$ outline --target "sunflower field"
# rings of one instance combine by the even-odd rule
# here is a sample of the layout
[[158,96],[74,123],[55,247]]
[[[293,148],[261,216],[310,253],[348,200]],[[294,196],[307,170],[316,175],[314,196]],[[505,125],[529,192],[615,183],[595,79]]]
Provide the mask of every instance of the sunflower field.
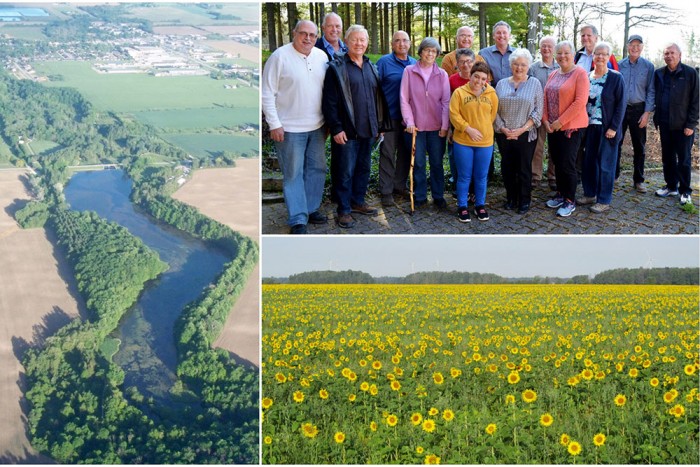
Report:
[[503,285],[263,285],[262,455],[264,463],[380,463],[425,464],[531,463],[630,463],[699,464],[699,349],[698,288],[689,286]]

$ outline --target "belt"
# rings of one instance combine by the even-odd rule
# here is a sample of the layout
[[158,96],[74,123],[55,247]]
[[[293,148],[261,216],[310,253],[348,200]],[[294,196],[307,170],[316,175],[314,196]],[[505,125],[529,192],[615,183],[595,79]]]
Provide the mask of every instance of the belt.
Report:
[[628,108],[632,108],[635,109],[640,107],[644,107],[645,105],[644,101],[639,103],[631,103],[627,105]]

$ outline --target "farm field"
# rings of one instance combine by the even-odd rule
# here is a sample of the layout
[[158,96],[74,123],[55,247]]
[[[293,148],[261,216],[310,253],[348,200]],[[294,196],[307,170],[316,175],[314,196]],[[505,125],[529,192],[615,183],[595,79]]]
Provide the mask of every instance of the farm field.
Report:
[[38,343],[79,315],[84,306],[79,298],[67,264],[62,262],[47,237],[44,229],[21,230],[7,210],[18,201],[30,199],[20,178],[25,172],[21,170],[0,171],[0,323],[0,379],[0,414],[0,463],[45,463],[51,461],[35,452],[26,437],[26,415],[22,411],[23,396],[20,389],[24,383],[21,375],[25,372],[19,360],[27,344]]
[[242,108],[238,106],[234,109],[226,107],[203,108],[191,111],[175,110],[133,112],[134,117],[141,122],[160,128],[172,130],[195,129],[210,129],[233,126],[257,122],[259,110],[257,106]]
[[[220,4],[221,8],[214,8],[208,9],[195,4],[161,5],[153,5],[146,7],[137,6],[130,9],[128,16],[145,19],[150,21],[157,25],[175,24],[202,25],[217,25],[223,22],[230,24],[252,21],[257,22],[257,16],[259,13],[257,4],[240,4]],[[241,18],[240,20],[217,20],[209,13],[210,11],[225,15],[232,15]]]
[[263,381],[263,463],[434,463],[467,464],[490,463],[518,464],[599,463],[698,463],[698,350],[698,288],[691,286],[514,285],[422,286],[382,285],[264,285],[262,325]]
[[211,157],[222,151],[230,151],[239,153],[258,154],[259,148],[259,138],[256,136],[247,136],[223,134],[177,133],[179,134],[163,134],[162,138],[179,147],[191,154],[195,154],[202,157]]
[[47,39],[42,30],[44,25],[31,26],[23,25],[2,25],[0,28],[0,33],[5,34],[15,39],[28,40],[45,40]]

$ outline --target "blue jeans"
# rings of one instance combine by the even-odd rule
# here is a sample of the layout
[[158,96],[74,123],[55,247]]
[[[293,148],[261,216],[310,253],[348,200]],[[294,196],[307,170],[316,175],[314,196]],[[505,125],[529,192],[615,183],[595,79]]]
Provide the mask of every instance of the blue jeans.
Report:
[[453,151],[458,173],[457,186],[457,198],[458,206],[468,206],[468,194],[470,182],[473,178],[475,197],[475,202],[476,206],[481,206],[485,205],[485,201],[489,168],[493,152],[493,145],[486,147],[474,147],[462,145],[455,142]]
[[288,225],[307,224],[309,214],[318,210],[322,199],[326,174],[325,141],[325,131],[322,127],[313,131],[297,133],[284,132],[284,142],[275,142],[276,151],[283,175],[283,191],[288,214]]
[[337,165],[333,169],[339,170],[336,177],[337,185],[336,193],[338,206],[337,211],[339,215],[350,214],[352,206],[358,206],[365,203],[365,196],[369,182],[371,162],[371,150],[376,138],[360,138],[348,140],[344,145],[338,145],[340,155]]
[[599,204],[611,204],[613,188],[618,157],[618,145],[611,139],[605,137],[605,130],[602,125],[589,125],[586,134],[586,143],[582,167],[582,184],[584,195],[588,197],[596,197]]
[[[445,150],[446,137],[439,137],[439,131],[419,131],[416,137],[415,158],[413,174],[414,186],[414,200],[420,202],[427,200],[426,152],[430,167],[430,182],[431,192],[433,200],[440,199],[444,199],[444,177],[443,158]],[[406,132],[407,145],[410,149],[412,142],[412,135]]]

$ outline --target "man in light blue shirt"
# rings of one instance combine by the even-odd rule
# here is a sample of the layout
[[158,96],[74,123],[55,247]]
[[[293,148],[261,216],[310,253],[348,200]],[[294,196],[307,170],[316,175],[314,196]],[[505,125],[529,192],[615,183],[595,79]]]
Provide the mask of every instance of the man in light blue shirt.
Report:
[[490,83],[494,88],[500,79],[507,78],[512,76],[512,72],[509,61],[509,57],[514,50],[509,44],[511,33],[511,28],[509,24],[504,21],[498,21],[493,27],[493,37],[495,45],[480,49],[479,55],[489,66],[491,70],[492,79]]
[[650,115],[654,108],[655,90],[653,85],[654,65],[649,61],[640,56],[643,50],[643,38],[639,35],[630,35],[627,45],[628,56],[618,64],[625,84],[626,110],[622,128],[622,138],[620,142],[616,172],[616,180],[620,174],[620,163],[624,136],[628,128],[633,147],[634,163],[633,181],[635,189],[640,193],[646,193],[647,189],[644,183],[644,173],[646,134],[646,129]]
[[316,42],[315,46],[324,51],[330,60],[334,59],[336,54],[341,53],[347,53],[347,46],[341,39],[343,34],[342,27],[342,20],[340,16],[335,13],[331,12],[324,16],[321,28],[323,33]]

